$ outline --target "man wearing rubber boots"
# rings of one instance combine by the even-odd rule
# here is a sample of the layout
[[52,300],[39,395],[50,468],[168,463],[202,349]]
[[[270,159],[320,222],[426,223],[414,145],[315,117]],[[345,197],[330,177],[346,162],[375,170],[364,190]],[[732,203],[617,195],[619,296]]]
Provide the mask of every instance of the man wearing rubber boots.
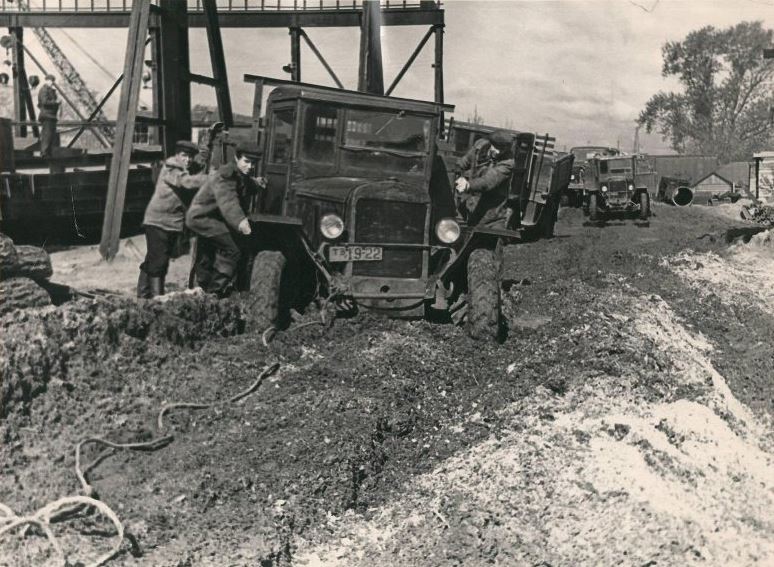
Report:
[[185,213],[196,192],[205,182],[207,178],[206,172],[194,175],[188,171],[198,151],[197,146],[188,141],[181,140],[176,143],[174,156],[167,159],[159,174],[153,195],[146,209],[143,223],[145,230],[147,246],[145,261],[141,264],[137,292],[138,298],[149,298],[164,294],[165,281],[170,259],[175,253],[183,236]]
[[506,204],[514,163],[512,152],[513,134],[504,130],[496,130],[485,139],[479,139],[457,163],[457,170],[460,175],[455,182],[455,189],[460,197],[458,211],[470,226],[481,224],[491,225],[499,223],[507,217]]
[[236,148],[234,160],[220,168],[197,193],[186,216],[186,224],[198,236],[195,272],[198,285],[207,292],[223,297],[230,293],[242,253],[241,249],[245,239],[252,231],[247,215],[252,201],[260,187],[265,187],[265,180],[249,176],[259,156],[259,147],[252,145],[241,145]]

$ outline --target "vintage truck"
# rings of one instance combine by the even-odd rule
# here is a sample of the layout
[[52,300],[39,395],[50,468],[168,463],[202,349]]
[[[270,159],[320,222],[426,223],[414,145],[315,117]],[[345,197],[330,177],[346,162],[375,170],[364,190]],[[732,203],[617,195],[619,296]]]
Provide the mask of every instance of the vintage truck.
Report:
[[[500,282],[503,243],[522,239],[525,228],[535,223],[550,192],[560,190],[561,177],[569,178],[570,160],[556,165],[557,175],[534,184],[542,193],[529,194],[528,189],[534,156],[534,134],[514,137],[515,166],[509,199],[515,210],[530,211],[525,226],[519,213],[501,227],[466,226],[456,215],[455,196],[435,144],[446,112],[453,107],[435,103],[376,95],[249,75],[244,79],[255,85],[254,123],[262,125],[262,156],[259,173],[269,182],[249,217],[254,226],[252,240],[255,256],[249,279],[249,318],[254,325],[283,325],[291,306],[302,307],[313,301],[342,309],[364,309],[396,317],[446,317],[457,321],[462,309],[469,334],[476,339],[493,339],[502,336]],[[274,87],[267,99],[265,117],[260,117],[264,87]]]
[[629,156],[595,157],[588,160],[587,173],[585,179],[586,205],[591,221],[599,220],[612,212],[636,213],[641,220],[647,220],[651,215],[650,192],[655,189],[652,185],[654,174],[645,158],[639,155]]
[[620,151],[615,148],[604,146],[578,146],[570,149],[570,153],[574,156],[574,162],[569,184],[565,196],[566,205],[574,207],[581,207],[584,203],[586,199],[585,189],[586,185],[585,181],[588,174],[588,162],[596,156],[615,156],[620,155]]

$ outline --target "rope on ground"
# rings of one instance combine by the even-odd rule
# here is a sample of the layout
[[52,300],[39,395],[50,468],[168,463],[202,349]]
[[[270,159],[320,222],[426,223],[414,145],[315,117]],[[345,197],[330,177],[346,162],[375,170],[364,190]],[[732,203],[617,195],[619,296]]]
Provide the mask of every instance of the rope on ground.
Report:
[[205,409],[216,406],[234,403],[254,392],[261,384],[265,378],[273,374],[278,370],[280,366],[279,362],[276,362],[265,368],[249,388],[231,397],[224,402],[199,403],[177,402],[166,404],[160,409],[157,419],[157,425],[159,432],[164,429],[163,419],[165,414],[172,409],[184,408],[191,409]]
[[113,523],[116,530],[115,543],[109,551],[99,557],[91,566],[97,567],[107,562],[119,552],[124,538],[124,527],[116,514],[104,503],[88,496],[71,496],[62,498],[48,504],[30,516],[18,516],[6,505],[0,504],[0,511],[6,515],[0,518],[0,523],[5,522],[4,526],[0,527],[0,536],[20,526],[35,525],[43,531],[62,565],[70,565],[65,553],[51,529],[50,524],[52,520],[62,508],[68,508],[88,506],[96,509]]
[[[28,526],[38,526],[44,533],[62,565],[66,567],[70,564],[64,551],[50,527],[51,522],[64,520],[87,507],[93,507],[110,520],[116,529],[116,544],[89,566],[100,567],[119,553],[124,537],[124,528],[115,512],[106,504],[97,499],[96,489],[87,481],[86,475],[109,456],[117,450],[154,451],[163,448],[174,440],[174,435],[166,435],[150,441],[130,443],[117,443],[98,437],[90,437],[80,441],[75,447],[75,473],[86,496],[71,496],[62,498],[48,504],[30,516],[19,516],[8,506],[0,502],[0,537],[20,526],[25,526],[21,536],[26,535]],[[263,370],[255,381],[246,389],[228,398],[225,402],[197,403],[177,402],[163,405],[158,414],[157,423],[159,431],[164,430],[163,417],[168,411],[179,408],[200,409],[235,403],[256,391],[260,386],[265,378],[275,373],[280,367],[280,362],[274,362]],[[83,447],[90,444],[95,444],[107,447],[95,460],[84,468],[81,463],[81,454]]]

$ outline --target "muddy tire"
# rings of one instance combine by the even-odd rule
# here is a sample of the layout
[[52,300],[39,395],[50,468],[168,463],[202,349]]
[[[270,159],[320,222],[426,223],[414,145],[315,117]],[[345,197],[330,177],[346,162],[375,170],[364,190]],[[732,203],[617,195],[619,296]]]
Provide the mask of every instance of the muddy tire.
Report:
[[542,237],[549,239],[554,237],[554,232],[555,226],[558,216],[559,204],[555,197],[549,197],[545,205],[543,216]]
[[639,214],[639,218],[642,220],[647,220],[650,216],[650,199],[649,195],[646,191],[642,191],[639,196],[640,209]]
[[593,193],[589,197],[589,217],[591,221],[595,221],[599,220],[600,214],[599,214],[597,194]]
[[471,338],[478,340],[495,341],[498,337],[500,332],[501,312],[500,278],[501,274],[501,259],[495,250],[478,249],[471,252],[467,265],[468,273],[467,316],[467,331]]
[[285,255],[278,251],[261,251],[256,256],[251,273],[250,288],[246,304],[247,322],[250,329],[259,332],[278,324],[282,315],[281,286],[286,263]]

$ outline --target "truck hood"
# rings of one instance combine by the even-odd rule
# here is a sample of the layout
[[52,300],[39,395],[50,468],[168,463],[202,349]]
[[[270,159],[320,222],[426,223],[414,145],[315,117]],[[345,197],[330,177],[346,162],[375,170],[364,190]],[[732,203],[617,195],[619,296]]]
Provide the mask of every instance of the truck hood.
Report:
[[397,188],[400,193],[416,198],[416,193],[421,192],[420,188],[415,188],[394,178],[380,179],[349,177],[322,177],[298,181],[293,184],[296,195],[309,197],[341,203],[345,203],[348,198],[356,188],[367,185],[382,186],[390,186],[394,192]]

